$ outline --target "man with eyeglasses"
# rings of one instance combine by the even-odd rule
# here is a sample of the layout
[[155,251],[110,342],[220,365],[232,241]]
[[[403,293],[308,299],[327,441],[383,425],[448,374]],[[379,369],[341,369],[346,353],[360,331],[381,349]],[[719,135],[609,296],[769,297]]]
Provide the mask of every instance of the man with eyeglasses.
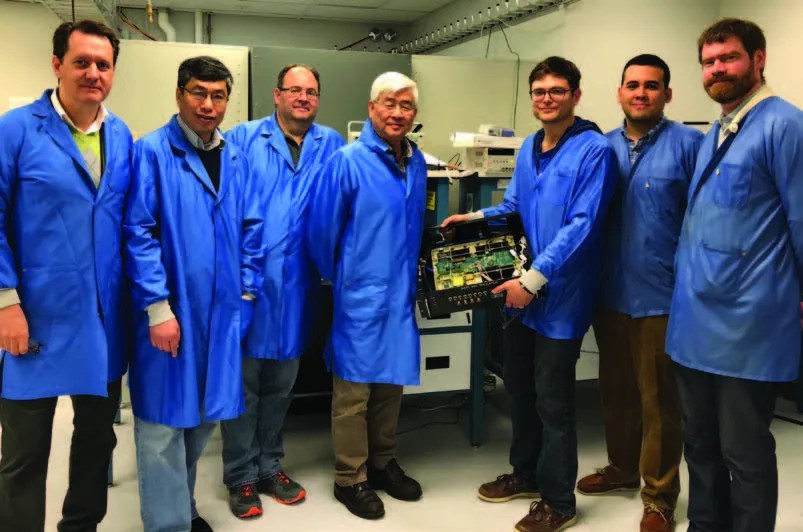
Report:
[[[532,267],[519,278],[506,281],[495,289],[496,293],[506,292],[506,306],[521,310],[521,319],[512,322],[506,330],[508,350],[504,355],[504,383],[510,396],[513,432],[509,459],[514,471],[479,487],[479,498],[491,502],[504,502],[517,498],[541,498],[531,504],[530,512],[516,524],[517,531],[538,532],[564,530],[577,522],[574,488],[578,468],[575,405],[575,369],[583,337],[589,328],[596,300],[603,219],[616,182],[616,162],[611,146],[594,123],[575,116],[574,111],[581,98],[579,69],[571,62],[559,57],[549,57],[535,66],[529,77],[533,113],[544,127],[526,139],[520,151],[512,180],[502,204],[474,213],[450,216],[442,225],[504,213],[519,212],[533,255]],[[535,297],[547,285],[549,292],[546,298]]]
[[142,520],[146,532],[172,530],[203,532],[212,528],[198,513],[193,498],[196,466],[217,421],[237,418],[243,411],[240,338],[248,322],[254,298],[260,296],[263,251],[260,183],[249,179],[247,159],[238,148],[225,142],[218,128],[225,115],[232,84],[231,72],[216,58],[204,56],[187,59],[179,67],[175,96],[179,111],[168,124],[136,142],[132,157],[132,181],[124,224],[127,264],[136,310],[136,348],[129,375],[132,402]]
[[306,220],[313,206],[309,204],[310,188],[321,175],[323,164],[345,142],[335,130],[314,123],[320,100],[320,75],[309,65],[290,64],[281,69],[274,92],[275,113],[268,117],[236,126],[227,133],[226,140],[243,149],[250,164],[249,179],[258,181],[265,192],[264,214],[266,226],[263,238],[265,249],[264,282],[254,308],[254,317],[243,343],[243,378],[247,409],[242,417],[222,423],[223,447],[223,479],[229,491],[229,507],[238,518],[256,517],[263,513],[259,492],[268,495],[283,504],[292,504],[304,500],[306,490],[283,471],[281,460],[284,456],[282,429],[299,368],[299,359],[306,347],[317,312],[320,280],[304,243]]
[[122,213],[130,176],[129,159],[132,140],[128,127],[102,104],[112,89],[120,40],[111,28],[91,20],[61,23],[53,34],[52,70],[58,81],[56,89],[47,89],[38,101],[0,116],[0,350],[0,422],[2,429],[0,472],[0,531],[37,532],[45,529],[46,483],[51,446],[53,421],[59,396],[70,396],[74,415],[69,461],[69,482],[58,528],[60,532],[95,530],[106,514],[108,470],[116,440],[113,425],[128,357],[130,308],[122,270]]
[[674,528],[674,512],[680,488],[679,469],[682,452],[681,411],[672,363],[664,351],[669,310],[674,282],[674,259],[686,204],[686,198],[702,136],[701,132],[670,120],[664,116],[664,107],[672,98],[669,68],[661,58],[651,54],[643,54],[630,59],[625,65],[617,95],[625,116],[623,126],[607,133],[618,159],[618,184],[607,220],[599,306],[594,319],[594,330],[600,353],[599,380],[609,464],[577,482],[577,490],[584,495],[598,495],[639,489],[643,477],[641,532],[668,532]]
[[332,435],[335,458],[334,497],[352,513],[364,519],[379,519],[385,514],[384,505],[374,490],[383,490],[393,498],[412,502],[423,495],[420,484],[406,475],[398,463],[396,436],[403,386],[420,384],[420,344],[414,312],[418,255],[423,232],[426,186],[426,164],[420,150],[405,136],[411,131],[417,111],[418,90],[415,82],[403,74],[388,71],[373,81],[368,106],[369,116],[357,141],[337,151],[324,168],[311,193],[310,204],[314,206],[308,227],[307,246],[322,276],[333,281],[334,309],[332,330],[326,352],[327,365],[333,371]]

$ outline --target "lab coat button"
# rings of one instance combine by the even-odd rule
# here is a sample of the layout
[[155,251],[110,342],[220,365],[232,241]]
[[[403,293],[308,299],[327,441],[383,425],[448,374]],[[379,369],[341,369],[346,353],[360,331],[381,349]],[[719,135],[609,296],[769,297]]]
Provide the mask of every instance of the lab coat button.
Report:
[[718,167],[715,172],[717,174],[715,175],[720,175],[720,170]]

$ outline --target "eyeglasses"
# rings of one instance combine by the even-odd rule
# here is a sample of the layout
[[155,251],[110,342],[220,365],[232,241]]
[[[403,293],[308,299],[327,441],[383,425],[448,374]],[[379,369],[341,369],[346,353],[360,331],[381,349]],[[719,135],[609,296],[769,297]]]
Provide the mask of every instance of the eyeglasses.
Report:
[[320,96],[320,92],[314,89],[307,89],[305,90],[301,87],[295,86],[291,86],[293,87],[285,88],[280,87],[277,89],[281,92],[289,92],[293,98],[299,98],[304,93],[308,99],[318,99]]
[[229,96],[225,92],[219,91],[210,93],[202,89],[197,89],[189,90],[184,87],[179,87],[194,100],[199,103],[203,102],[208,98],[210,98],[213,104],[217,106],[223,105],[225,103],[229,100]]
[[563,99],[567,94],[573,91],[570,89],[559,87],[553,87],[548,89],[535,89],[530,91],[531,99],[538,101],[543,100],[549,93],[550,98],[555,101]]
[[398,107],[402,113],[410,113],[416,110],[415,104],[406,101],[398,102],[393,99],[386,99],[376,103],[387,111],[392,112]]

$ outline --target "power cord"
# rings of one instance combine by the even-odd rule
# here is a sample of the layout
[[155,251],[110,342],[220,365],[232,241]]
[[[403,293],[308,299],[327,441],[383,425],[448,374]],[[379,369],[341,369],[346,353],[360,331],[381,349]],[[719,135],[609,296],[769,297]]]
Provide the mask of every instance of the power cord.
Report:
[[402,407],[408,409],[413,409],[423,413],[427,413],[444,410],[450,410],[454,411],[454,418],[446,420],[435,420],[422,423],[397,431],[397,435],[406,434],[429,426],[438,425],[457,425],[460,421],[460,414],[462,409],[470,403],[467,395],[463,395],[458,402],[445,403],[434,405],[403,405]]
[[505,31],[504,26],[505,22],[501,20],[500,27],[508,49],[510,53],[516,56],[516,73],[514,82],[515,90],[514,102],[513,117],[513,128],[515,131],[516,125],[516,119],[518,102],[519,92],[519,84],[520,64],[521,62],[519,54],[512,49]]

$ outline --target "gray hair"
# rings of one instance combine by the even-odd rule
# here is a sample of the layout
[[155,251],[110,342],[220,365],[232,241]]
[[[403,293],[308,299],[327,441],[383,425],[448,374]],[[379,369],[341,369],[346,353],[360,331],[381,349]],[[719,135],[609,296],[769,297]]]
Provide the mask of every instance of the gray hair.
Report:
[[374,81],[371,88],[370,97],[371,101],[377,102],[383,93],[389,93],[395,94],[403,90],[409,89],[412,93],[413,99],[413,103],[417,105],[418,97],[418,92],[417,83],[407,76],[397,72],[387,72],[378,76]]

